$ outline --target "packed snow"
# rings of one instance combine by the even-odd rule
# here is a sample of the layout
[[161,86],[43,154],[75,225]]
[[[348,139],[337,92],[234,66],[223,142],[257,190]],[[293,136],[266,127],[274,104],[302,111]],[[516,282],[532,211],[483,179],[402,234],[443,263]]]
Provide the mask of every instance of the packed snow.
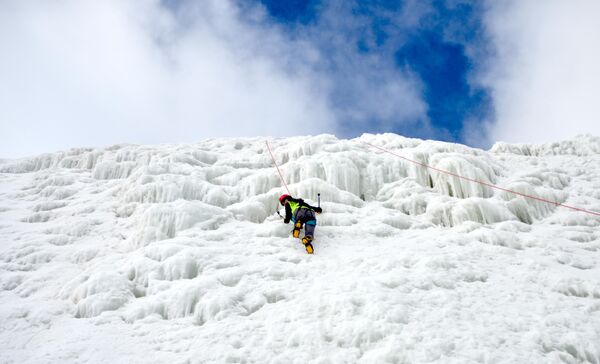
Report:
[[[394,134],[366,135],[346,141],[330,135],[276,139],[212,139],[193,144],[144,146],[118,145],[103,149],[76,149],[17,160],[0,161],[0,363],[21,363],[483,363],[600,362],[600,217],[556,205],[565,204],[600,213],[600,138],[590,136],[544,145],[516,145],[499,143],[487,151],[456,144],[405,138]],[[286,192],[265,144],[268,140],[291,194],[316,206],[319,192],[323,213],[318,216],[313,255],[308,255],[276,213],[278,196]],[[551,205],[432,170],[364,144],[368,142],[409,159],[465,177],[555,202]]]

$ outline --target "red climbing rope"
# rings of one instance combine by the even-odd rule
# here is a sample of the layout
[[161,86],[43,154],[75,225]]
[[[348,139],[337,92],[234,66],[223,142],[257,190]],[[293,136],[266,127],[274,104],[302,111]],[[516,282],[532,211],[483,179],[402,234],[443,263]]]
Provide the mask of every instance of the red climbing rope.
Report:
[[266,143],[266,144],[273,162],[279,174],[279,176],[283,185],[284,185],[289,195],[291,195],[291,194],[287,185],[279,168],[279,167],[276,162],[270,146],[267,140]]
[[428,165],[405,157],[385,149],[364,141],[360,141],[363,143],[387,153],[391,154],[407,161],[435,171],[456,177],[465,180],[487,186],[496,189],[511,193],[527,198],[543,202],[577,211],[586,213],[597,216],[600,216],[600,213],[572,206],[566,205],[553,201],[552,201],[535,196],[525,194],[498,186],[492,184],[484,181],[481,181],[461,176],[457,174],[447,171],[433,167]]

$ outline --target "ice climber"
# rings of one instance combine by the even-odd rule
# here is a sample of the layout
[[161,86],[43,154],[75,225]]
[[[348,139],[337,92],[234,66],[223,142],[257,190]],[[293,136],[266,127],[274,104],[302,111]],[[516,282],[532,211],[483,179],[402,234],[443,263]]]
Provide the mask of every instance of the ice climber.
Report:
[[295,238],[299,238],[302,227],[304,224],[305,233],[302,241],[308,254],[313,254],[314,249],[312,244],[316,223],[316,218],[315,213],[321,214],[322,210],[320,207],[314,207],[308,204],[301,199],[296,199],[289,195],[284,194],[279,197],[280,204],[285,207],[285,214],[284,223],[288,224],[290,220],[295,224],[292,233]]

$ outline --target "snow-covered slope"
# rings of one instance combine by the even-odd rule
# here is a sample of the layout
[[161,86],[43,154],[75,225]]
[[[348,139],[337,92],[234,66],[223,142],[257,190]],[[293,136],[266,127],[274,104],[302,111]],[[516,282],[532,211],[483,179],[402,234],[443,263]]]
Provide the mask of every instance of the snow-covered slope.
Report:
[[340,140],[328,135],[270,140],[270,144],[292,194],[314,203],[319,192],[324,213],[319,215],[314,256],[308,256],[276,214],[278,196],[285,192],[263,139],[213,139],[194,144],[149,146],[119,145],[104,149],[79,149],[0,163],[0,362],[31,363],[45,362],[116,363],[177,362],[287,363],[556,362],[600,362],[600,218],[470,182],[416,165],[362,143],[367,142],[439,169],[559,203],[600,212],[600,139],[589,136],[542,146],[497,144],[488,152],[456,144],[410,139],[391,134],[365,135],[355,140]]

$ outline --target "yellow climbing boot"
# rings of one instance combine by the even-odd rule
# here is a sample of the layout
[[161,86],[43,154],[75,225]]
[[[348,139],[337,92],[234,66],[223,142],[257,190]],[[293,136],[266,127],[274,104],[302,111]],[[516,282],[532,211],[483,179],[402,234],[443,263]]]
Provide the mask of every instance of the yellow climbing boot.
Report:
[[302,226],[300,222],[296,222],[293,230],[293,237],[295,238],[299,238],[300,232],[300,230]]
[[312,254],[314,253],[314,249],[311,243],[310,242],[305,244],[305,248],[308,254]]
[[314,250],[314,249],[311,243],[312,239],[308,237],[304,237],[303,239],[302,237],[302,242],[305,246],[305,248],[308,254],[313,254]]

